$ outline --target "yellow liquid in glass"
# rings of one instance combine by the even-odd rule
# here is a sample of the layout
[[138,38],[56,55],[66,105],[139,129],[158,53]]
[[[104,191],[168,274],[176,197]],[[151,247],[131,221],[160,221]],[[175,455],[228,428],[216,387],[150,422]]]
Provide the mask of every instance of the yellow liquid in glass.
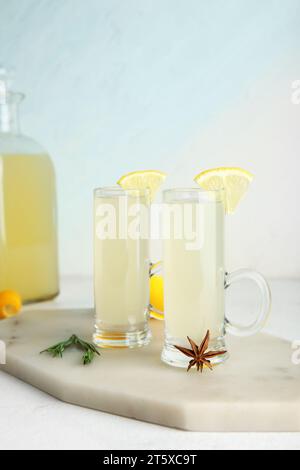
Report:
[[[142,330],[148,315],[149,293],[149,244],[148,239],[133,239],[128,236],[123,239],[118,236],[113,239],[100,239],[95,232],[94,258],[95,299],[96,313],[96,324],[99,329],[110,326],[114,328],[129,325],[136,329],[140,324]],[[117,198],[95,198],[95,211],[99,210],[104,204],[112,208],[118,222],[120,218],[127,219],[123,211],[119,212],[119,202]],[[138,204],[138,199],[128,197],[127,208],[129,213],[132,206]],[[147,214],[142,214],[139,220],[143,227],[146,223]],[[120,229],[117,221],[116,232]],[[97,214],[95,218],[97,230]]]
[[171,226],[171,235],[169,239],[164,240],[164,300],[166,331],[169,336],[175,339],[186,339],[187,335],[199,344],[209,328],[212,339],[223,335],[224,321],[224,242],[223,238],[224,210],[222,203],[219,203],[189,204],[195,215],[198,211],[199,219],[199,227],[192,227],[199,233],[199,246],[191,250],[190,242],[184,238],[176,239],[174,227]]
[[54,170],[50,158],[45,154],[0,154],[0,290],[11,289],[18,291],[24,301],[31,301],[53,297],[58,291],[57,245],[56,222],[56,199]]

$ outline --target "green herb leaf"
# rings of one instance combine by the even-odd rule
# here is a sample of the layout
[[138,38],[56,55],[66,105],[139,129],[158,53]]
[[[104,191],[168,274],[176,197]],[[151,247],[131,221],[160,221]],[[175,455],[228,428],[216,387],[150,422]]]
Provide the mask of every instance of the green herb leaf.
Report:
[[84,351],[82,359],[84,365],[91,363],[95,355],[96,354],[100,356],[100,352],[97,349],[94,344],[86,342],[78,337],[78,336],[74,334],[66,340],[58,343],[40,352],[42,353],[46,352],[55,357],[62,357],[65,349],[73,345],[78,347]]

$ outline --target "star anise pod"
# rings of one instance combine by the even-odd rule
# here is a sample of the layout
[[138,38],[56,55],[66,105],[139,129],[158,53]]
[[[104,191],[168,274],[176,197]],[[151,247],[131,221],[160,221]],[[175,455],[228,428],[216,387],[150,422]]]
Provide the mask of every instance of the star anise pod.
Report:
[[180,346],[174,345],[174,347],[187,356],[192,358],[189,363],[187,370],[188,372],[192,366],[196,366],[199,372],[199,368],[202,374],[204,364],[212,371],[212,366],[209,359],[219,355],[225,354],[228,351],[224,350],[216,351],[211,351],[205,352],[208,347],[210,336],[209,329],[199,347],[193,340],[187,336],[187,338],[190,344],[192,349],[185,348]]

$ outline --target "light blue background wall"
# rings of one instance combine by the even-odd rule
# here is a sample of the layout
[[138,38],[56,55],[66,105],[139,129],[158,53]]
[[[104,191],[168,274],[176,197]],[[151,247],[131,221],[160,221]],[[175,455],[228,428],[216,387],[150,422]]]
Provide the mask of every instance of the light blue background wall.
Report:
[[122,173],[136,169],[157,168],[170,174],[166,185],[190,185],[195,174],[205,168],[217,165],[235,165],[247,168],[257,175],[254,184],[236,215],[228,220],[229,267],[252,266],[271,276],[300,276],[300,212],[299,208],[300,140],[300,106],[291,103],[291,82],[300,78],[300,0],[52,0],[0,0],[0,62],[15,66],[17,74],[16,87],[27,94],[22,117],[23,130],[43,143],[52,155],[57,171],[58,186],[61,269],[63,273],[92,274],[92,189],[97,186],[112,185]]

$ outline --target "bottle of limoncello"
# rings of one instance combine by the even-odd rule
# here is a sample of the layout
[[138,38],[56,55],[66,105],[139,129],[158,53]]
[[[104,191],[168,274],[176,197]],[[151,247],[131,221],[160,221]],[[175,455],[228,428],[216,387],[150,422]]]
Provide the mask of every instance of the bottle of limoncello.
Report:
[[17,291],[21,295],[23,302],[32,302],[51,298],[57,295],[59,290],[58,277],[56,193],[54,168],[49,156],[42,147],[30,138],[21,134],[19,124],[19,105],[25,96],[21,93],[11,91],[9,76],[5,69],[0,68],[0,291],[10,289]]

